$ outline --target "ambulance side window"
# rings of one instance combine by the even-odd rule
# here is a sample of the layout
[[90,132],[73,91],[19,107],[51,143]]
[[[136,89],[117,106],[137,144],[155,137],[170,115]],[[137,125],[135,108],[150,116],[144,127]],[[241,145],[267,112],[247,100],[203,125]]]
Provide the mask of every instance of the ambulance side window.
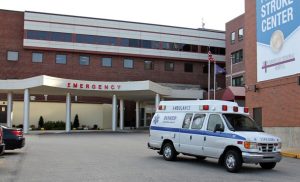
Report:
[[192,129],[201,129],[203,125],[205,118],[205,114],[195,114],[194,119],[193,117],[193,122],[191,128]]
[[216,114],[211,114],[208,121],[207,130],[212,131],[214,131],[215,127],[217,124],[221,124],[221,127],[225,128],[224,127],[223,122],[220,116]]
[[186,114],[186,115],[183,122],[182,128],[189,129],[190,123],[192,119],[193,114],[191,113],[190,113]]

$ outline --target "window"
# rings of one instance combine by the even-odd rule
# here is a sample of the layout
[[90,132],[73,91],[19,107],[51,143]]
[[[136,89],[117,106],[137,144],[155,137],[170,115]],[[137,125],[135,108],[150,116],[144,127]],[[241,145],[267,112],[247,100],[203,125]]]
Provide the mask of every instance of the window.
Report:
[[165,71],[174,71],[174,62],[165,62]]
[[231,39],[231,44],[234,44],[235,42],[235,32],[232,32],[231,34],[231,38],[230,41]]
[[72,34],[70,33],[52,32],[51,32],[50,36],[50,40],[53,41],[69,42],[72,42]]
[[238,76],[240,77],[236,77],[232,79],[232,85],[235,86],[244,86],[244,81],[243,76]]
[[8,51],[7,54],[7,60],[10,61],[18,61],[19,59],[19,52],[15,51]]
[[193,63],[185,63],[184,66],[184,71],[187,72],[193,72]]
[[216,114],[211,114],[209,118],[207,129],[207,130],[211,131],[215,131],[214,130],[217,124],[221,124],[221,128],[224,128],[223,122],[220,116]]
[[238,31],[238,37],[239,41],[243,40],[244,34],[244,29],[242,28],[241,27]]
[[232,64],[235,64],[243,61],[243,50],[238,50],[240,51],[237,51],[231,54],[232,60]]
[[102,58],[102,66],[105,67],[112,67],[112,58]]
[[133,62],[133,60],[131,59],[124,59],[124,68],[133,68],[134,67]]
[[59,64],[66,64],[67,62],[67,55],[61,54],[57,54],[56,57],[56,63]]
[[50,32],[43,31],[27,30],[27,39],[31,39],[42,40],[49,40],[50,36],[49,37],[50,33]]
[[39,63],[43,62],[43,53],[32,53],[32,62]]
[[106,45],[117,45],[117,38],[113,37],[108,37],[100,36],[99,44]]
[[183,122],[182,128],[189,129],[190,123],[192,119],[193,114],[191,113],[190,113],[186,114],[186,115]]
[[144,69],[147,70],[153,70],[154,68],[153,61],[151,61],[145,60],[144,63]]
[[203,125],[205,118],[205,114],[195,114],[193,120],[193,122],[191,126],[191,129],[201,129]]
[[132,39],[122,38],[121,41],[121,45],[120,43],[121,46],[132,47],[140,47],[140,40],[136,39]]
[[89,65],[90,59],[90,57],[88,56],[81,56],[80,55],[79,60],[80,65]]

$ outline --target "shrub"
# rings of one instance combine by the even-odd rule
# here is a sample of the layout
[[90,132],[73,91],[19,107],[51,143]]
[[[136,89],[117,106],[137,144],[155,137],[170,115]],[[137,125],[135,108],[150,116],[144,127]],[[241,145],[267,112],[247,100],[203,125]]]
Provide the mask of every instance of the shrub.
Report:
[[36,129],[35,125],[30,125],[30,127],[33,131],[34,130]]
[[96,124],[94,124],[92,129],[95,130],[99,129],[98,128],[98,125]]
[[65,128],[65,122],[61,121],[48,121],[44,123],[44,129],[47,130],[64,130]]
[[44,126],[44,120],[42,116],[41,115],[39,119],[38,126],[39,128],[43,128]]
[[74,128],[78,128],[80,126],[79,121],[79,119],[78,114],[76,114],[74,119],[73,126]]

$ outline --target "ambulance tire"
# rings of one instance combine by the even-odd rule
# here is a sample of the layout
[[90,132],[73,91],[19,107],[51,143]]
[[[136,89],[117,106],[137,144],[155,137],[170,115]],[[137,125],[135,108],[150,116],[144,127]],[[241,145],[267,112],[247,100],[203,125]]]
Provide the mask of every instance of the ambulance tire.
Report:
[[228,172],[236,173],[237,172],[241,169],[242,165],[242,158],[240,153],[235,150],[231,150],[227,151],[224,157],[224,165]]
[[164,159],[168,161],[172,161],[176,160],[177,154],[177,153],[172,143],[165,143],[163,146],[162,154]]
[[276,166],[276,162],[271,162],[267,163],[259,163],[261,167],[261,168],[266,169],[272,169]]

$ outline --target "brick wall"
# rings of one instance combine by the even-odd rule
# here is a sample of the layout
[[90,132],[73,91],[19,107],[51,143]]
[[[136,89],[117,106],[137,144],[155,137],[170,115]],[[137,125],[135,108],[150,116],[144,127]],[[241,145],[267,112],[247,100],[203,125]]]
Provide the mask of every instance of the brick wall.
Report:
[[[245,16],[245,35],[246,39],[245,44],[245,55],[246,83],[247,87],[246,96],[246,105],[249,106],[250,110],[257,107],[262,107],[262,118],[263,126],[270,127],[280,126],[281,127],[293,127],[300,126],[300,87],[298,84],[298,77],[300,74],[282,78],[257,83],[256,58],[256,12],[255,8],[256,5],[254,0],[245,0],[245,7],[246,11]],[[255,84],[257,88],[257,92],[253,90]]]
[[[243,14],[230,21],[226,23],[226,54],[225,58],[226,62],[226,68],[227,72],[226,85],[229,86],[230,86],[230,76],[229,76],[231,73],[231,54],[244,48],[245,36],[243,40],[239,40],[238,35],[238,31],[240,28],[244,28],[244,33],[245,31],[244,25],[245,19],[245,15]],[[234,74],[245,70],[244,65],[245,58],[243,61],[232,65],[232,73]],[[231,41],[231,33],[234,32],[235,32],[235,43],[232,44]],[[237,74],[233,76],[233,78],[239,76],[244,76],[244,74]]]
[[[206,63],[202,62],[193,62],[194,66],[194,70],[193,73],[184,72],[184,63],[190,60],[185,61],[173,59],[167,60],[175,63],[175,71],[165,71],[165,61],[168,59],[152,59],[140,57],[126,57],[118,55],[85,54],[84,53],[68,52],[60,52],[48,50],[41,50],[23,49],[24,12],[19,12],[0,10],[0,62],[0,66],[2,69],[0,73],[0,79],[5,79],[14,78],[18,79],[31,77],[39,75],[46,75],[64,78],[85,80],[106,81],[126,81],[149,80],[160,83],[171,83],[186,84],[201,85],[202,88],[207,88],[207,73],[203,73],[203,68]],[[7,61],[7,50],[19,51],[19,61],[15,62]],[[32,52],[44,52],[43,63],[32,63]],[[67,54],[67,64],[65,65],[55,63],[55,55],[58,53]],[[113,59],[112,68],[102,67],[100,63],[101,57],[110,57]],[[134,69],[127,69],[123,68],[123,58],[130,58],[134,59]],[[79,64],[79,55],[86,55],[90,56],[90,65],[84,66]],[[144,70],[144,60],[150,60],[154,61],[154,70]],[[223,88],[225,84],[224,77],[218,77],[218,82]]]

